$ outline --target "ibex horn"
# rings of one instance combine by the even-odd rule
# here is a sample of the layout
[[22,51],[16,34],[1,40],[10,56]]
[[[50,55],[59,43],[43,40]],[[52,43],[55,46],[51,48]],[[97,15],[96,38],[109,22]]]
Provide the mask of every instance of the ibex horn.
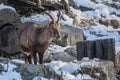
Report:
[[54,23],[54,19],[52,15],[47,12],[44,13],[47,14],[52,20]]
[[58,18],[57,23],[59,23],[61,19],[61,13],[59,9]]

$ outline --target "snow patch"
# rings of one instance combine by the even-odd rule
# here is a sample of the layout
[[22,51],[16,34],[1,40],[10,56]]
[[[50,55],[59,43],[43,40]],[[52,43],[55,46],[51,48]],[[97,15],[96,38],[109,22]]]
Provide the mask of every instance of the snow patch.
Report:
[[2,4],[0,4],[0,10],[6,9],[10,9],[16,12],[15,8],[13,8],[13,7]]
[[[0,80],[22,80],[21,77],[21,75],[14,70],[17,66],[13,64],[9,63],[8,64],[8,71],[7,72],[3,71],[0,75]],[[0,63],[4,68],[5,71],[7,68],[7,64]]]

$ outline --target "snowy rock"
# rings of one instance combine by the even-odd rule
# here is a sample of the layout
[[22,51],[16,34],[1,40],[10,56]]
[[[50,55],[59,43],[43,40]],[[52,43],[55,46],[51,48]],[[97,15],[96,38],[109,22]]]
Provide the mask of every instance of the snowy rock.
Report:
[[92,77],[98,80],[117,80],[114,73],[114,65],[112,61],[98,60],[92,60],[84,61],[85,60],[78,62],[81,66],[81,72],[85,73],[83,74],[88,74]]
[[95,25],[94,20],[89,18],[87,19],[82,19],[79,21],[81,21],[79,25],[78,23],[78,26],[83,27],[89,27]]
[[[22,79],[25,80],[37,80],[41,79],[50,80],[71,80],[69,79],[74,80],[86,80],[84,79],[91,80],[116,80],[114,72],[114,67],[113,62],[109,61],[99,60],[81,60],[83,61],[69,62],[57,61],[53,61],[49,63],[46,63],[41,65],[25,64],[17,62],[9,61],[12,63],[9,63],[9,71],[11,72],[20,73],[21,77],[21,79],[19,79],[16,80],[20,80]],[[13,68],[15,68],[14,70],[13,72]]]
[[118,19],[119,20],[115,19],[101,19],[100,18],[99,23],[104,25],[107,26],[112,26],[114,28],[120,28],[120,20]]

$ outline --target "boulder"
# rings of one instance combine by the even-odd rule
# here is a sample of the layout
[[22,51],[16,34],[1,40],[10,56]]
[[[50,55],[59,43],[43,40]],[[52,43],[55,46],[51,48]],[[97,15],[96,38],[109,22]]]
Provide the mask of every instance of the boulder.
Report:
[[1,15],[0,20],[0,31],[1,29],[0,36],[0,45],[1,43],[0,48],[1,49],[12,54],[13,53],[19,52],[20,51],[19,42],[18,44],[19,41],[18,40],[16,28],[18,28],[21,23],[19,15],[18,15],[14,9],[10,8],[3,8],[5,9],[1,9],[0,12],[0,17]]
[[9,23],[13,25],[15,25],[13,26],[17,28],[21,23],[19,15],[16,13],[16,11],[11,8],[12,9],[8,8],[3,8],[5,9],[0,10],[0,17],[1,15],[0,20],[0,26],[5,25],[3,24]]
[[45,76],[43,70],[44,69],[43,65],[39,65],[25,64],[17,64],[18,67],[16,69],[17,72],[21,74],[23,80],[32,80],[34,77],[39,76]]
[[55,42],[59,45],[64,47],[65,46],[74,46],[72,47],[76,48],[76,42],[81,41],[83,41],[84,40],[83,31],[82,29],[75,27],[63,24],[61,24],[61,31],[62,37],[61,41],[53,41]]
[[12,54],[20,51],[19,41],[17,36],[17,32],[15,30],[13,31],[8,34],[8,41],[7,39],[8,44],[6,48],[6,50],[7,52]]
[[115,76],[114,69],[114,63],[112,61],[102,60],[83,60],[79,62],[76,62],[81,65],[81,72],[85,73],[83,74],[88,74],[92,77],[98,80],[117,80]]

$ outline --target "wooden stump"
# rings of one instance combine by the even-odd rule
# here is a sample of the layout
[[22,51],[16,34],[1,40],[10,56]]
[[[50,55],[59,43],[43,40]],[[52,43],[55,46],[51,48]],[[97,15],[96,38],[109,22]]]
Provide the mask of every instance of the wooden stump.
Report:
[[108,60],[115,62],[115,40],[111,38],[109,39],[104,39],[93,41],[83,41],[77,42],[76,47],[77,45],[77,59],[80,60],[84,57],[89,57],[90,59],[97,58],[101,59]]

